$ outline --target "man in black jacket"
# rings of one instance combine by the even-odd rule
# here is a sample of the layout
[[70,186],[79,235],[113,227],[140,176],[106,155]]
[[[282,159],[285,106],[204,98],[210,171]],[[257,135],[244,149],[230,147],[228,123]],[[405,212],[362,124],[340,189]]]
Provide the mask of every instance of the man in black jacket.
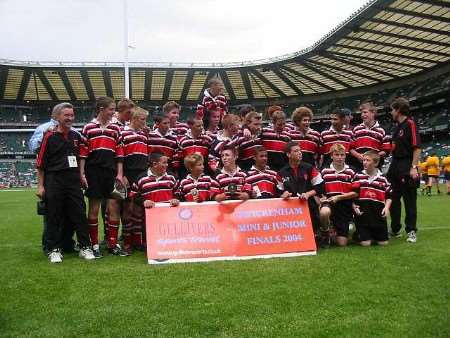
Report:
[[284,190],[289,192],[293,196],[298,196],[299,198],[308,202],[309,210],[314,231],[317,239],[320,226],[320,221],[318,205],[314,198],[314,196],[323,194],[323,180],[318,170],[312,165],[302,161],[302,156],[301,149],[297,142],[288,142],[286,146],[285,151],[289,161],[288,165],[282,168],[279,173],[282,179]]

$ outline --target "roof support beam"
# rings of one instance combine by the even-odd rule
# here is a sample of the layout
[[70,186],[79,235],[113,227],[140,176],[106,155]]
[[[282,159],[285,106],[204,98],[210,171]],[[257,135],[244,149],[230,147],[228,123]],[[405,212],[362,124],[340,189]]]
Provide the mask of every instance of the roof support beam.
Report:
[[[446,47],[450,47],[450,43],[425,39],[417,38],[412,36],[406,35],[395,34],[388,32],[377,31],[377,30],[359,27],[355,28],[355,32],[361,32],[381,35],[388,36],[392,38],[402,39],[414,41],[422,43],[426,43],[438,46]],[[391,26],[422,31],[429,33],[432,33],[427,30],[410,25],[395,22],[376,20],[376,23],[380,23],[380,21],[384,24]],[[436,34],[444,35],[439,30]],[[371,21],[375,21],[372,18]]]
[[[306,64],[305,62],[302,62],[302,65],[307,68],[321,75],[326,78],[330,79],[336,83],[337,83],[347,89],[347,88],[351,88],[351,86],[332,75],[324,72],[310,64]],[[332,89],[335,90],[337,89]]]
[[[106,95],[109,97],[114,97],[114,95],[112,87],[112,83],[110,74],[109,70],[102,70],[103,80],[104,78],[104,84],[106,91]],[[120,97],[122,96],[121,94]]]
[[96,100],[93,90],[93,88],[88,76],[87,71],[82,69],[81,68],[80,73],[89,98],[89,100],[95,102]]
[[254,99],[254,97],[252,89],[250,83],[249,76],[246,70],[239,70],[241,76],[243,81],[244,86],[246,90],[248,99]]
[[272,71],[283,81],[296,92],[297,95],[303,95],[304,93],[287,77],[277,68],[272,69]]
[[220,70],[219,73],[219,74],[229,95],[231,100],[234,101],[236,100],[236,96],[229,80],[228,76],[224,70]]
[[[346,39],[367,43],[372,43],[394,48],[407,49],[416,52],[432,54],[438,55],[436,56],[450,57],[450,54],[444,53],[437,51],[432,51],[413,47],[405,46],[401,44],[397,44],[373,40],[367,41],[369,40],[353,37],[346,37]],[[418,42],[427,43],[428,43],[428,40],[421,40]],[[399,38],[399,36],[395,35],[396,38]],[[445,47],[450,47],[450,44],[447,46]],[[409,39],[407,38],[405,37],[405,39]]]
[[[335,89],[308,76],[286,66],[281,66],[280,69],[282,69],[298,76],[302,81],[307,83],[308,81],[320,86],[330,91],[336,90]],[[312,87],[308,86],[310,89],[315,91]],[[307,68],[310,70],[312,70],[310,68],[305,66]]]
[[326,52],[322,54],[324,55],[323,56],[327,57],[333,60],[348,64],[349,65],[357,67],[367,71],[369,71],[393,78],[397,78],[398,76],[389,73],[384,71],[374,69],[358,63],[347,60],[343,58],[342,59],[328,52]]
[[372,57],[365,56],[353,55],[342,53],[333,51],[329,53],[331,53],[338,56],[347,57],[351,57],[356,58],[362,60],[371,60],[371,61],[387,63],[393,66],[392,69],[395,69],[395,66],[404,66],[423,70],[425,68],[424,66],[412,65],[407,64],[396,61],[379,59]]
[[146,69],[148,70],[145,70],[144,89],[144,101],[148,102],[149,101],[150,101],[151,88],[152,82],[152,72],[150,69]]
[[[361,78],[361,77],[370,79],[377,82],[381,81],[378,79],[373,77],[366,74],[365,73],[363,77],[361,74],[348,69],[343,69],[333,65],[329,65],[320,61],[308,59],[307,61],[317,65],[330,68],[340,72],[352,74],[354,76]],[[345,75],[341,75],[353,81],[361,82],[360,83],[364,85],[366,85],[365,84],[358,80]]]
[[69,80],[65,71],[65,70],[60,69],[59,71],[58,69],[58,73],[64,85],[69,96],[71,101],[77,101],[77,98],[75,94],[72,86]]
[[286,97],[287,95],[281,90],[277,87],[271,82],[264,77],[264,76],[254,69],[251,69],[250,72],[263,82],[279,95],[281,97]]
[[[401,23],[396,21],[384,20],[374,18],[370,18],[369,21],[374,23],[387,25],[394,26],[407,29],[411,29],[423,32],[425,32],[442,35],[444,36],[447,35],[447,31],[439,30],[434,28],[422,27],[405,23]],[[364,29],[366,28],[359,27],[358,29],[362,31],[363,30],[367,30],[371,32],[377,32],[379,31]],[[381,34],[386,35],[396,35],[391,33],[386,32],[382,32]],[[430,40],[429,40],[429,43],[432,43],[437,44],[441,42]],[[411,39],[411,40],[416,38],[410,37],[407,38]]]
[[188,72],[183,88],[180,99],[180,103],[184,103],[186,101],[187,97],[190,87],[195,71],[196,70],[190,69],[192,70],[188,70]]
[[168,69],[167,71],[166,69],[166,74],[163,92],[163,97],[162,99],[163,103],[167,102],[169,97],[170,89],[171,87],[174,74],[174,70],[170,69]]
[[17,97],[17,101],[23,101],[24,99],[25,93],[32,75],[32,70],[27,68],[24,71],[21,84],[18,91]]
[[58,98],[54,90],[50,84],[48,80],[45,76],[42,70],[43,69],[37,69],[36,72],[42,83],[46,89],[50,96],[53,101],[58,101]]
[[3,99],[6,86],[7,77],[8,73],[8,68],[5,67],[3,68],[4,67],[0,68],[0,99]]
[[[350,46],[342,44],[337,44],[335,45],[344,48],[355,50],[363,52],[377,53],[385,55],[399,58],[408,59],[420,62],[430,62],[439,63],[437,62],[425,60],[422,58],[415,57],[411,56],[397,55],[399,54],[384,51],[382,52],[374,51],[373,49],[367,48]],[[409,64],[405,64],[403,65],[407,65]]]
[[412,16],[419,17],[425,19],[434,20],[442,22],[450,23],[450,18],[447,18],[443,16],[439,16],[428,14],[418,12],[414,11],[410,11],[402,9],[390,7],[385,7],[387,8],[381,8],[385,11],[399,14]]
[[437,0],[415,0],[413,1],[420,2],[426,4],[435,5],[433,6],[438,6],[446,8],[450,8],[450,4],[448,2]]

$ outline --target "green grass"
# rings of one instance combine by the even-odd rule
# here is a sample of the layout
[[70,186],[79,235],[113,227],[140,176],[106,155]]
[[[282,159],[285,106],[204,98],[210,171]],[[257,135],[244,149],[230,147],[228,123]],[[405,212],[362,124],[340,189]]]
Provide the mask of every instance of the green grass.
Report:
[[0,337],[25,336],[74,336],[117,336],[255,337],[450,337],[450,196],[419,197],[419,232],[417,245],[406,244],[405,238],[392,240],[387,247],[362,248],[357,246],[320,251],[317,256],[279,259],[148,266],[143,252],[126,258],[109,256],[94,262],[81,261],[75,254],[65,256],[62,265],[50,265],[40,249],[41,220],[35,213],[35,199],[32,191],[20,192],[0,192],[0,250]]

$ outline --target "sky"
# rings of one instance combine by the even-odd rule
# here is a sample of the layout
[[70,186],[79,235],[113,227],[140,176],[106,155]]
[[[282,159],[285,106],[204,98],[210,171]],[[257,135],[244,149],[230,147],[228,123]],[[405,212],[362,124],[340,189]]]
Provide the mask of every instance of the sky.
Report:
[[[311,46],[365,4],[368,0],[252,0],[128,0],[128,21],[129,53],[129,61],[136,62],[232,62],[263,59],[295,52]],[[31,61],[121,62],[124,56],[123,0],[0,0],[0,59]]]

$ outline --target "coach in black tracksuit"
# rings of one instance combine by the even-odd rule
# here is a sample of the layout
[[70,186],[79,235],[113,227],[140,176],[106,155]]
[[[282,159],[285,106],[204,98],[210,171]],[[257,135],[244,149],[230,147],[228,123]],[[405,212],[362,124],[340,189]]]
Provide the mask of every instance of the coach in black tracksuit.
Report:
[[419,184],[418,164],[420,156],[420,140],[417,127],[415,123],[409,116],[409,103],[407,99],[403,98],[396,98],[391,105],[392,110],[391,113],[394,120],[397,124],[392,136],[392,161],[387,176],[391,184],[392,190],[392,203],[390,211],[391,215],[391,236],[400,237],[401,223],[401,204],[400,199],[403,198],[405,209],[405,229],[408,235],[407,241],[411,243],[415,243],[417,229],[416,225],[417,217],[417,188]]
[[63,245],[63,233],[64,223],[67,222],[74,225],[81,248],[89,248],[91,243],[89,238],[84,199],[81,188],[80,173],[78,163],[79,147],[82,140],[81,135],[75,131],[70,129],[74,118],[73,111],[69,103],[66,107],[61,109],[58,118],[58,125],[55,130],[48,131],[44,136],[36,164],[38,171],[38,196],[46,201],[47,226],[45,240],[45,245],[48,251],[61,250]]
[[285,152],[289,160],[289,164],[282,168],[279,173],[283,182],[284,190],[292,194],[293,197],[297,196],[301,199],[308,201],[308,205],[314,232],[318,236],[320,226],[320,222],[318,205],[313,196],[324,194],[324,189],[323,180],[320,174],[316,168],[308,163],[301,161],[302,155],[300,147],[297,142],[291,141],[287,143]]

